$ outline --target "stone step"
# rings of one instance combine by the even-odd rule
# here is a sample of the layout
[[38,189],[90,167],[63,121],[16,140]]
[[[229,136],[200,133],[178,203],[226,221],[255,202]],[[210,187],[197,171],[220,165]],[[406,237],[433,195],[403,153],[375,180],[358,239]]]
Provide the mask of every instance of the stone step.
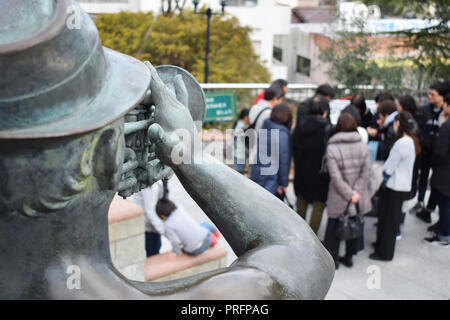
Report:
[[224,248],[217,244],[208,249],[203,254],[194,256],[186,254],[176,254],[169,252],[152,256],[146,259],[145,266],[145,281],[164,281],[173,280],[216,269],[222,268],[227,266],[227,262],[226,258],[227,252]]

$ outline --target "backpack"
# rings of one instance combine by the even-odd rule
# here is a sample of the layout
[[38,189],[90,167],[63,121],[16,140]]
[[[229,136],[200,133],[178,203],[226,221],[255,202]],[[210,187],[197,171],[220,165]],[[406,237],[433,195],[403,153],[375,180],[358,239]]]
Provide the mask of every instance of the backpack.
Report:
[[[244,128],[244,133],[248,131],[250,129],[255,129],[257,121],[258,121],[263,112],[264,112],[271,109],[271,107],[265,107],[264,109],[259,112],[253,123],[251,123],[245,130]],[[245,139],[245,146],[248,151],[250,148],[250,141],[248,136],[246,136]]]
[[264,109],[259,112],[253,123],[252,123],[243,131],[245,132],[250,129],[255,129],[257,121],[258,121],[263,112],[267,111],[265,110],[269,110],[272,108],[270,107],[265,107]]

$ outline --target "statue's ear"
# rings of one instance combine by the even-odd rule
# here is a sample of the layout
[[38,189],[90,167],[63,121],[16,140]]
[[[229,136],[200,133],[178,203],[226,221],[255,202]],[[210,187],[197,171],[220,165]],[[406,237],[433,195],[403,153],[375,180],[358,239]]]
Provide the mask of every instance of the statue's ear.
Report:
[[94,161],[94,173],[99,185],[102,190],[116,190],[120,179],[120,171],[122,166],[124,153],[124,137],[119,127],[110,127],[103,131],[95,146],[93,161]]

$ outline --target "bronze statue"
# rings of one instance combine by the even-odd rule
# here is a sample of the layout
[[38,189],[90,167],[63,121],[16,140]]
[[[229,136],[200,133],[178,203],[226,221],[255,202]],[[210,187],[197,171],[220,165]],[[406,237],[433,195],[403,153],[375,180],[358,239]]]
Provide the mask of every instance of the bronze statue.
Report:
[[[69,29],[66,25],[69,6],[78,7],[74,0],[7,0],[2,2],[0,12],[0,215],[0,299],[323,299],[333,280],[334,264],[329,254],[305,222],[292,210],[265,190],[207,154],[191,152],[192,163],[175,164],[171,158],[172,149],[180,145],[187,151],[199,136],[186,102],[189,91],[179,75],[173,81],[176,90],[169,90],[153,67],[102,46],[94,22],[81,10],[80,29]],[[239,258],[231,266],[179,280],[160,283],[150,283],[131,281],[123,277],[112,265],[109,250],[107,212],[112,199],[128,170],[142,169],[142,177],[130,178],[126,190],[139,183],[150,183],[169,174],[173,170],[187,191],[218,227]],[[151,114],[146,141],[139,142],[145,156],[155,153],[157,162],[152,165],[153,171],[145,165],[145,159],[126,154],[129,141],[125,141],[124,117],[140,103]],[[191,133],[193,140],[181,142],[170,133],[181,128]],[[79,270],[80,286],[70,286],[72,270]],[[129,164],[127,170],[122,168],[125,155]],[[150,95],[144,98],[150,87]]]

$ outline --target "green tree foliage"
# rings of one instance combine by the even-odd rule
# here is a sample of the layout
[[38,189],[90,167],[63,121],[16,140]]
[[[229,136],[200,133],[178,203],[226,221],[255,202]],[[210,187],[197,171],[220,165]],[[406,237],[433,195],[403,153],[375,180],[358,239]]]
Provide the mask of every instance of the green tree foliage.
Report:
[[401,57],[395,54],[394,50],[399,44],[404,42],[403,38],[393,38],[401,41],[392,41],[389,53],[380,56],[379,51],[379,43],[370,35],[364,32],[365,20],[356,20],[352,22],[355,29],[335,32],[334,36],[331,42],[331,46],[321,51],[320,59],[331,64],[329,72],[330,77],[338,83],[343,84],[352,92],[361,91],[365,91],[366,96],[372,97],[375,92],[374,90],[366,91],[356,87],[363,85],[369,85],[382,88],[395,94],[416,93],[423,91],[432,80],[433,72],[431,72],[432,68],[427,68],[422,65],[418,65],[418,60],[413,58]]
[[390,33],[403,36],[408,39],[403,45],[412,50],[416,53],[415,63],[419,69],[426,70],[429,76],[444,79],[450,78],[450,19],[449,0],[424,0],[420,1],[400,0],[363,0],[367,4],[374,4],[379,5],[383,15],[412,17],[437,21],[437,24],[430,27],[419,30],[409,30],[394,32]]
[[[133,56],[141,60],[149,60],[155,65],[169,64],[181,67],[189,71],[201,82],[204,78],[204,64],[206,33],[206,16],[194,14],[192,10],[185,10],[181,16],[175,15],[170,16],[160,15],[156,17],[153,13],[136,13],[124,12],[98,16],[95,21],[104,45],[113,49]],[[267,70],[259,61],[254,51],[248,35],[251,29],[240,26],[237,19],[232,17],[213,16],[211,20],[210,53],[209,58],[209,81],[218,83],[235,82],[268,82],[270,78]]]

